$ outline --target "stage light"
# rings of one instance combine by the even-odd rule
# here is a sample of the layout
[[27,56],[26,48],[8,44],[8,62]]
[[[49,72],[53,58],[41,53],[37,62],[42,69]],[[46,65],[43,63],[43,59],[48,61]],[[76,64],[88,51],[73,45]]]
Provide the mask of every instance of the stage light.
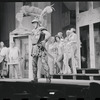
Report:
[[50,95],[54,95],[56,93],[54,92],[49,92]]

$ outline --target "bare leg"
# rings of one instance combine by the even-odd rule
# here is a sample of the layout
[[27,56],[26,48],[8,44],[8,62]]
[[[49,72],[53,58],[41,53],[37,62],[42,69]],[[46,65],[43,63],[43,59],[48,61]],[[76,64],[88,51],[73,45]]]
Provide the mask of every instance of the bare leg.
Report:
[[58,73],[61,73],[61,69],[62,71],[61,66],[61,62],[57,62],[58,67],[59,69]]
[[48,58],[48,65],[50,69],[50,73],[51,75],[54,74],[54,60],[53,62],[52,58]]
[[70,74],[71,72],[71,70],[68,63],[69,59],[66,55],[66,58],[64,62],[64,65],[63,74]]

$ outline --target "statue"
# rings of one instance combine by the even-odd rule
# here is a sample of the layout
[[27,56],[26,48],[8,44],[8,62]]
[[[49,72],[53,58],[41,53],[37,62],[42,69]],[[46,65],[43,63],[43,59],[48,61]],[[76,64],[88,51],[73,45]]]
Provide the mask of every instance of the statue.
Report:
[[[50,6],[48,6],[43,9],[43,10],[37,7],[31,6],[32,7],[28,6],[22,6],[20,11],[16,14],[16,18],[19,23],[19,26],[12,32],[10,33],[13,35],[20,34],[18,35],[23,35],[28,34],[28,36],[31,32],[31,30],[27,28],[22,25],[23,17],[26,16],[33,16],[35,19],[37,17],[40,21],[43,27],[44,19],[45,15],[46,17],[47,12],[48,14],[52,12],[54,8],[52,7],[53,5]],[[45,24],[44,26],[46,26]]]
[[[17,28],[12,32],[10,33],[13,35],[17,35],[15,34],[20,35],[26,35],[24,34],[28,35],[28,33],[31,33],[31,30],[27,28],[22,25],[23,17],[26,16],[33,16],[33,13],[35,17],[36,16],[39,16],[37,15],[40,14],[42,10],[36,7],[32,6],[31,7],[29,6],[22,6],[20,10],[16,15],[16,18],[19,23]],[[37,14],[34,14],[34,11],[35,13],[39,13]]]
[[23,27],[22,23],[23,17],[23,13],[21,12],[16,14],[16,18],[19,22],[19,27]]

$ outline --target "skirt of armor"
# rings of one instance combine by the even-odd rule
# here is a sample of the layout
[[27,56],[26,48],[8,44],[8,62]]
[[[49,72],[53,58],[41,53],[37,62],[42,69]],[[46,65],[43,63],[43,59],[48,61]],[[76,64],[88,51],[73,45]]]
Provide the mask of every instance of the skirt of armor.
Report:
[[38,67],[37,66],[39,54],[39,49],[37,45],[33,45],[32,48],[31,54],[32,56],[32,60],[33,72],[33,76],[35,80],[37,77],[37,72],[38,68],[37,70]]

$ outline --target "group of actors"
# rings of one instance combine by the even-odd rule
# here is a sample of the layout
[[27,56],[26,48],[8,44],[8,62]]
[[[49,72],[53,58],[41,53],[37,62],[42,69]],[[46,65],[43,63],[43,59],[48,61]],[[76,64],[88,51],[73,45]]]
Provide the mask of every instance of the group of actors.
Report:
[[[24,34],[31,35],[31,40],[32,46],[31,50],[32,64],[33,75],[34,81],[38,81],[38,77],[39,79],[43,73],[47,79],[50,79],[52,74],[72,74],[70,73],[76,74],[77,71],[76,70],[79,65],[78,66],[79,61],[78,63],[77,46],[77,37],[76,30],[73,28],[66,30],[66,37],[64,38],[62,32],[58,32],[55,36],[52,36],[50,32],[45,28],[45,25],[43,25],[44,20],[44,16],[51,13],[54,10],[53,5],[52,5],[44,8],[42,12],[38,15],[33,13],[34,17],[34,18],[32,21],[33,30],[29,30],[32,31],[28,33],[23,27],[22,24],[23,14],[25,14],[21,8],[21,10],[17,15],[17,20],[19,21],[19,25],[18,29],[23,30],[21,29],[25,30],[18,33],[19,34],[22,32],[26,32],[21,34]],[[20,48],[17,47],[14,41],[12,41],[10,46],[9,48],[5,47],[4,43],[2,42],[0,42],[0,77],[3,78],[9,74],[9,78],[22,78],[21,72],[21,68],[20,63],[21,59]],[[16,33],[11,32],[13,33],[9,35],[16,35]],[[42,68],[44,73],[41,72],[41,70]],[[34,7],[32,9],[37,11]],[[31,60],[30,58],[29,60]],[[11,67],[8,67],[9,66]]]
[[[3,79],[7,77],[12,78],[10,79],[14,78],[13,79],[17,78],[21,78],[21,74],[20,61],[20,51],[18,47],[16,46],[14,40],[13,42],[12,40],[11,45],[10,47],[6,47],[4,43],[5,42],[0,42],[0,78],[4,78]],[[9,66],[10,64],[10,68]]]
[[33,59],[32,58],[33,74],[34,80],[38,81],[36,80],[42,75],[38,75],[42,73],[40,73],[41,68],[38,66],[42,65],[42,67],[45,71],[44,73],[47,78],[50,78],[50,75],[57,74],[72,74],[70,73],[76,74],[76,70],[78,66],[78,62],[77,49],[77,37],[76,30],[74,28],[70,28],[70,29],[66,31],[66,35],[65,39],[62,32],[58,32],[57,35],[53,36],[51,36],[51,35],[46,28],[42,27],[40,21],[36,19],[35,18],[32,22],[34,29],[32,31],[32,50],[31,55]]
[[[33,28],[32,33],[27,35],[31,35],[32,47],[31,54],[32,60],[33,76],[34,80],[38,81],[37,80],[40,76],[41,78],[41,68],[44,69],[44,75],[48,78],[50,78],[50,75],[57,74],[72,74],[70,73],[76,74],[76,69],[78,66],[77,48],[77,36],[76,31],[74,28],[70,28],[70,29],[66,31],[66,37],[64,38],[62,32],[58,32],[57,35],[53,36],[51,36],[51,34],[47,29],[43,27],[38,19],[34,19],[32,22]],[[21,72],[20,59],[21,59],[20,55],[20,51],[18,47],[16,47],[14,40],[13,42],[12,40],[11,45],[9,48],[5,47],[4,43],[2,42],[0,42],[0,76],[1,78],[5,78],[5,75],[7,75],[8,72],[9,74],[9,78],[21,78]],[[9,63],[12,63],[9,68],[8,67]],[[7,72],[5,73],[5,68]],[[42,66],[40,69],[40,65]]]

